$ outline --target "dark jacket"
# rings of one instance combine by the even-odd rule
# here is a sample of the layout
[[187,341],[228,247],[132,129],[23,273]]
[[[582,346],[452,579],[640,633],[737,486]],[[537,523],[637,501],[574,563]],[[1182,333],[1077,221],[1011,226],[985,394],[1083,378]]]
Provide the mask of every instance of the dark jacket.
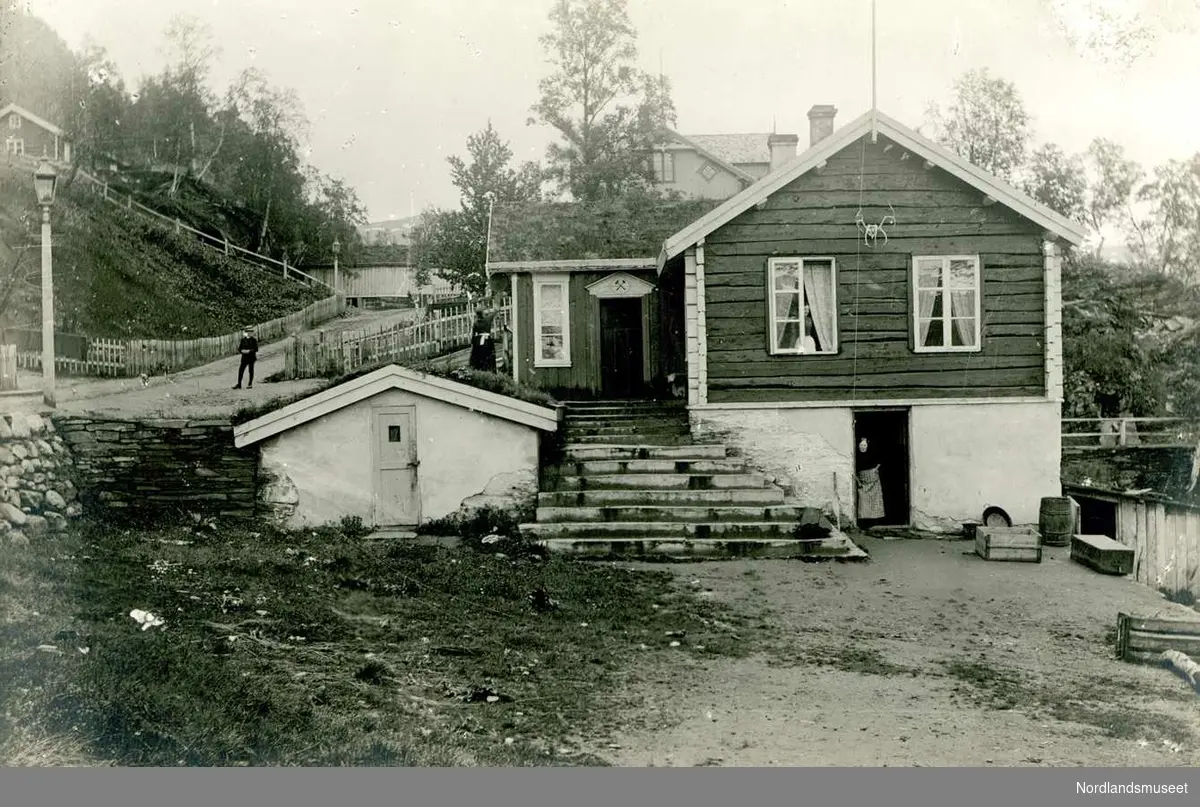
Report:
[[247,358],[251,360],[255,360],[258,347],[257,339],[253,336],[246,336],[241,339],[239,347],[239,352]]

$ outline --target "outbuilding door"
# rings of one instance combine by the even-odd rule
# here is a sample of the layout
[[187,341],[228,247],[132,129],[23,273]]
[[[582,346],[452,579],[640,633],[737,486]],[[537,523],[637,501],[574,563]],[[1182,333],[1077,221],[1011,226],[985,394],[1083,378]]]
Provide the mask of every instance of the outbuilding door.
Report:
[[601,349],[600,354],[602,394],[611,398],[624,398],[638,396],[643,390],[644,361],[643,348],[644,334],[643,330],[644,312],[643,297],[603,299],[599,300]]
[[415,406],[391,406],[372,408],[372,432],[374,465],[374,520],[377,527],[410,527],[418,524],[420,517],[420,502],[418,472],[419,464],[416,437],[416,421]]

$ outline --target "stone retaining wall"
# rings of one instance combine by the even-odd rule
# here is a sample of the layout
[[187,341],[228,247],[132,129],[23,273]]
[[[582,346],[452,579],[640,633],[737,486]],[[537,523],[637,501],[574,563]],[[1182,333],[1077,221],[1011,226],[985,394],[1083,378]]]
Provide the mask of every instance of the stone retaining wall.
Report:
[[65,529],[68,520],[78,517],[82,512],[73,475],[72,457],[67,444],[49,419],[35,413],[18,413],[0,417],[0,537],[6,538],[8,542],[22,545],[47,533]]
[[259,456],[256,449],[236,449],[233,443],[232,426],[228,419],[198,420],[147,419],[138,421],[62,415],[54,418],[55,426],[73,453],[80,498],[90,514],[147,521],[176,517],[183,513],[248,519],[255,515]]

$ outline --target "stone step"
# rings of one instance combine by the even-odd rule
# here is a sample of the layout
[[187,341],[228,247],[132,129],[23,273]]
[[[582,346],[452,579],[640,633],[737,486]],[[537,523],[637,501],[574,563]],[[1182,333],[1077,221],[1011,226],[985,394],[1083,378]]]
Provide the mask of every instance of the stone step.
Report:
[[568,475],[558,477],[556,490],[594,490],[617,489],[666,490],[693,490],[761,488],[767,485],[766,476],[756,473],[712,473],[708,474],[666,473],[612,473],[593,475]]
[[538,507],[582,507],[659,506],[692,506],[707,507],[721,505],[780,505],[785,500],[782,488],[768,487],[737,489],[679,490],[639,490],[615,489],[550,491],[538,492]]
[[600,537],[590,538],[568,537],[548,537],[537,541],[552,553],[573,555],[582,559],[677,559],[727,560],[753,558],[796,558],[810,560],[867,561],[869,555],[843,535],[834,535],[824,539],[812,540],[743,537],[729,538],[655,538],[649,539]]
[[622,447],[645,445],[656,446],[688,446],[692,444],[692,438],[689,433],[637,433],[631,434],[596,435],[565,435],[567,445],[598,445]]
[[651,409],[628,411],[596,412],[577,412],[568,410],[565,416],[566,422],[570,424],[578,423],[582,424],[610,422],[617,423],[621,422],[660,419],[687,422],[688,418],[686,410],[671,408],[673,409]]
[[561,463],[558,467],[560,473],[569,476],[576,476],[628,474],[653,474],[657,475],[672,474],[743,474],[748,471],[744,458],[728,457],[719,459],[642,459],[588,460]]
[[571,506],[539,506],[536,511],[537,523],[596,522],[616,523],[621,522],[724,523],[739,522],[752,523],[759,522],[786,523],[794,530],[806,508],[788,505],[772,506],[665,506],[640,504],[625,506],[581,507]]
[[640,439],[677,438],[691,438],[690,431],[685,427],[665,425],[649,427],[610,428],[582,429],[567,429],[562,432],[564,442],[593,441],[593,438],[604,438],[612,442],[636,442]]
[[600,400],[560,401],[570,411],[584,411],[622,409],[669,408],[686,409],[686,403],[679,399],[608,399]]
[[574,522],[537,522],[520,525],[521,533],[537,540],[558,539],[583,540],[591,539],[608,540],[620,539],[647,540],[675,539],[679,540],[716,538],[728,540],[753,539],[767,539],[799,541],[794,535],[797,522],[735,521],[673,522],[663,521],[629,522],[578,521]]
[[719,444],[674,445],[670,446],[639,443],[612,445],[568,444],[563,447],[564,459],[579,461],[661,459],[682,460],[725,459],[728,454],[727,446]]
[[564,434],[620,434],[635,433],[641,431],[670,431],[676,433],[690,433],[690,427],[686,421],[672,420],[631,420],[623,422],[614,422],[607,420],[603,420],[592,423],[576,423],[568,422],[563,428]]

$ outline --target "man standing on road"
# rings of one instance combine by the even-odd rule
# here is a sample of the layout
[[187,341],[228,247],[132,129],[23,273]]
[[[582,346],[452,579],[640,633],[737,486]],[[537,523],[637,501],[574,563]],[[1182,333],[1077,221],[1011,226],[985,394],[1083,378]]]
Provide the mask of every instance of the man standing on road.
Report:
[[242,379],[248,368],[249,374],[247,388],[253,388],[254,368],[258,346],[252,325],[244,328],[239,347],[241,361],[238,373],[238,382],[232,389],[240,389],[242,385]]

